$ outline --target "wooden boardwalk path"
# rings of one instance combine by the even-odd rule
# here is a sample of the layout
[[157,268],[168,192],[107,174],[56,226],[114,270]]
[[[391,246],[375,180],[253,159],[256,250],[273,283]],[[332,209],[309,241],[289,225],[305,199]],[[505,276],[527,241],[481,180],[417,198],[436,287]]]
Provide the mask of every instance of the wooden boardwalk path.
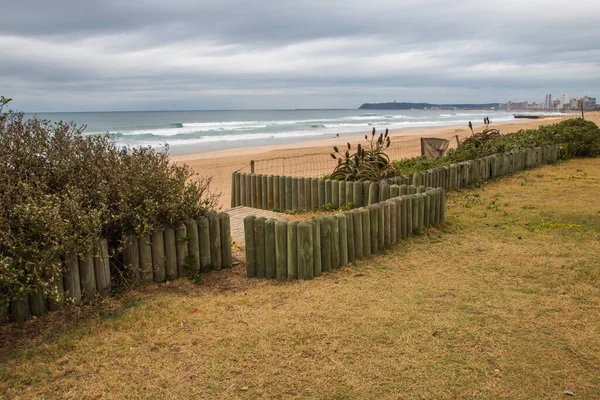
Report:
[[246,216],[253,215],[257,217],[273,218],[280,220],[286,220],[285,214],[283,214],[265,210],[242,206],[238,206],[224,211],[230,216],[231,236],[234,241],[239,244],[244,244],[244,219]]

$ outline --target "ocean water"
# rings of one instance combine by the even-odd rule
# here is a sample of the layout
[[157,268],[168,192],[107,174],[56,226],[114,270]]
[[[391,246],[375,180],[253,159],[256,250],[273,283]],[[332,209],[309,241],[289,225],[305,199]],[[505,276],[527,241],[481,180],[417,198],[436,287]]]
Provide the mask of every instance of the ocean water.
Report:
[[147,146],[158,148],[168,142],[170,154],[182,154],[231,148],[300,142],[332,137],[370,133],[374,126],[379,133],[387,128],[391,130],[430,127],[457,126],[466,126],[470,120],[479,125],[487,115],[493,122],[504,122],[513,120],[512,112],[490,111],[459,111],[413,110],[400,111],[384,110],[255,110],[251,111],[182,111],[45,113],[37,113],[38,117],[55,121],[73,121],[87,126],[85,135],[97,135],[110,134],[118,145]]

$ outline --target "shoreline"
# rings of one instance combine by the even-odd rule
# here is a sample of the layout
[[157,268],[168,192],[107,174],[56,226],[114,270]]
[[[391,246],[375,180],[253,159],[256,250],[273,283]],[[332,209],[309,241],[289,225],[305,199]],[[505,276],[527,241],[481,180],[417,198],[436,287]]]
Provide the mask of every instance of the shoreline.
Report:
[[[170,156],[171,160],[178,163],[184,163],[191,167],[193,171],[202,176],[212,176],[211,190],[222,194],[219,203],[222,210],[230,208],[230,186],[231,174],[239,169],[249,173],[250,160],[258,161],[293,158],[295,163],[306,163],[305,167],[310,167],[311,162],[310,155],[324,154],[332,152],[333,145],[343,147],[349,142],[354,146],[365,141],[364,135],[371,132],[367,132],[354,136],[344,136],[293,143],[235,148]],[[447,139],[451,139],[457,136],[461,139],[471,134],[470,129],[466,126],[448,126],[432,128],[413,128],[389,131],[393,145],[405,143],[424,137],[433,137]],[[568,119],[579,117],[579,113],[568,115],[529,120],[525,119],[516,119],[510,122],[492,123],[491,128],[499,129],[502,134],[512,133],[522,129],[534,129],[540,126],[552,124]],[[586,119],[600,125],[600,112],[587,112]],[[484,124],[473,124],[474,131],[479,132],[483,130]],[[378,134],[385,130],[378,130]]]

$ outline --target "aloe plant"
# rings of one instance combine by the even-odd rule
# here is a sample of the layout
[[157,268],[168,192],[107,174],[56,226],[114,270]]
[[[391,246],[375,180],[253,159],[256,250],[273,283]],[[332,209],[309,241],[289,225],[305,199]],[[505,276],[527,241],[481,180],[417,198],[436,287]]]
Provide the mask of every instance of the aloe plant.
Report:
[[481,132],[475,133],[472,124],[469,120],[469,127],[472,133],[472,136],[465,138],[461,143],[461,145],[473,144],[475,147],[479,147],[489,140],[502,136],[499,130],[491,128],[489,128],[488,122],[484,120],[486,123],[486,128]]
[[355,152],[351,153],[352,147],[350,143],[347,143],[347,148],[342,153],[338,147],[334,146],[334,151],[330,156],[339,163],[330,176],[330,179],[352,181],[359,181],[364,180],[375,181],[387,178],[396,174],[396,168],[391,162],[384,150],[390,146],[391,142],[388,130],[376,137],[376,130],[374,127],[370,138],[365,134],[365,139],[368,143],[368,147],[362,146],[358,144]]

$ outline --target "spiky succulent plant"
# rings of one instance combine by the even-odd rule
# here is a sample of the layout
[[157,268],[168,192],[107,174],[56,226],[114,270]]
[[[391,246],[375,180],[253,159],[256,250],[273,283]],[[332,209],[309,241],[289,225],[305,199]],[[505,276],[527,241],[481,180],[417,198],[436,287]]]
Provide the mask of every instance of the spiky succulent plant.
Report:
[[362,180],[377,181],[395,175],[395,168],[384,150],[390,146],[391,142],[388,130],[376,137],[376,131],[374,127],[372,133],[370,140],[367,134],[365,137],[369,145],[367,148],[358,144],[355,152],[351,153],[352,147],[350,143],[347,143],[347,148],[342,153],[338,147],[334,145],[334,152],[330,154],[332,158],[337,160],[338,164],[330,176],[330,179],[351,181],[358,181]]

